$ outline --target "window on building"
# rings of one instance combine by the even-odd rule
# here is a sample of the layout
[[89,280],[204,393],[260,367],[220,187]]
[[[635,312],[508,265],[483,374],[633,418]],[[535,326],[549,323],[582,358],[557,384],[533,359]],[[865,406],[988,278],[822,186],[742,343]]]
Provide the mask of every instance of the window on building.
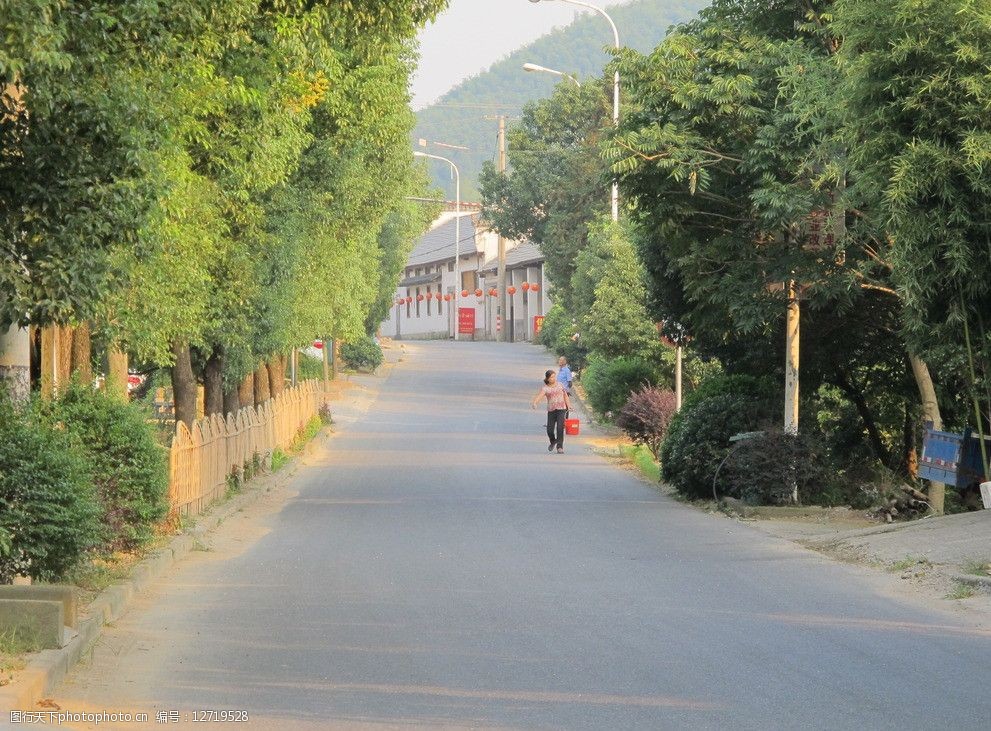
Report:
[[454,270],[454,262],[453,260],[448,263],[448,272],[453,272]]

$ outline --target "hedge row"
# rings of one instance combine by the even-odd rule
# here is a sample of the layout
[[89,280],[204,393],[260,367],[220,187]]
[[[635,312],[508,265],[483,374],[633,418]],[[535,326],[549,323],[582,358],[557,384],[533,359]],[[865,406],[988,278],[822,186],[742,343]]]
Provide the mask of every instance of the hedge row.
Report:
[[168,462],[166,449],[156,441],[155,430],[143,408],[75,383],[59,399],[16,409],[5,396],[0,395],[0,583],[9,583],[14,576],[29,576],[37,580],[59,580],[88,553],[133,550],[147,543],[154,536],[154,527],[167,515]]

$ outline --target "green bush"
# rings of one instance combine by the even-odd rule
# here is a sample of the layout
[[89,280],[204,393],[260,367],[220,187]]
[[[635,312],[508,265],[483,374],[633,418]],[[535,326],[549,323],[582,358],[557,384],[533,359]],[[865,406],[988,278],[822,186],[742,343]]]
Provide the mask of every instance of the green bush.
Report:
[[574,337],[578,331],[578,327],[573,317],[559,304],[555,304],[547,314],[537,341],[550,349],[557,355],[566,357],[571,369],[576,376],[580,374],[587,364],[589,352],[583,339]]
[[805,435],[791,435],[775,429],[766,431],[761,435],[741,442],[731,450],[718,477],[717,490],[720,496],[731,496],[755,505],[785,505],[791,502],[793,488],[797,486],[800,503],[808,504],[820,503],[834,504],[833,499],[825,500],[821,499],[832,493],[831,486],[833,471],[828,468],[825,454],[816,444],[815,440]]
[[154,425],[149,423],[147,413],[140,406],[123,401],[78,383],[70,386],[62,396],[45,407],[50,420],[61,425],[83,453],[88,461],[102,510],[103,542],[108,550],[131,550],[151,540],[155,525],[167,515],[168,466],[166,450],[157,442]]
[[301,382],[307,380],[322,380],[323,376],[323,368],[322,359],[311,356],[304,352],[300,351],[297,358],[297,373],[296,371],[297,382]]
[[47,581],[57,580],[76,565],[85,552],[97,543],[99,527],[99,509],[85,458],[63,432],[38,419],[33,412],[19,413],[0,394],[0,583],[9,583],[17,574]]
[[340,349],[340,356],[347,367],[357,370],[374,371],[383,361],[383,355],[380,347],[369,335],[355,342],[343,344]]
[[599,413],[607,416],[622,409],[633,392],[645,386],[657,385],[658,377],[657,367],[648,361],[632,358],[618,358],[610,360],[593,356],[584,372],[581,382],[587,394],[591,406]]
[[572,325],[572,319],[560,303],[555,303],[546,314],[541,329],[540,333],[537,337],[537,342],[553,350],[556,346],[559,337],[567,330],[570,337]]
[[729,438],[737,433],[759,430],[772,423],[778,411],[773,385],[761,380],[746,376],[719,376],[705,381],[685,398],[682,409],[673,419],[661,448],[662,476],[684,495],[694,499],[711,497],[713,478],[718,465],[729,452]]

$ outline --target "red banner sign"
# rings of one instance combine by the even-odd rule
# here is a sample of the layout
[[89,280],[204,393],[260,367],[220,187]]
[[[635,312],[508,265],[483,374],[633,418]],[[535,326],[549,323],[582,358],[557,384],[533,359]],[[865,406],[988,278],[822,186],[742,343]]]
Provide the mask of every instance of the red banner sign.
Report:
[[544,320],[544,316],[534,316],[533,321],[533,328],[535,337],[541,332],[542,326]]
[[475,308],[459,308],[458,312],[459,334],[469,334],[473,335],[475,330]]

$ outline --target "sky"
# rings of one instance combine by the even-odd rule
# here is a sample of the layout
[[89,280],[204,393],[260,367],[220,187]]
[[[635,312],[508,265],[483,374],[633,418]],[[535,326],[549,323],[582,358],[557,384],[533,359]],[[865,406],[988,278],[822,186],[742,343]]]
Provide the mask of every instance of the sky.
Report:
[[[560,0],[547,0],[537,3],[526,0],[451,0],[449,8],[420,34],[420,64],[412,83],[413,109],[418,110],[428,105],[462,80],[484,70],[512,51],[545,34],[557,26],[567,25],[582,9]],[[623,0],[598,0],[602,8],[622,4]],[[603,19],[604,46],[611,38],[610,29]]]

